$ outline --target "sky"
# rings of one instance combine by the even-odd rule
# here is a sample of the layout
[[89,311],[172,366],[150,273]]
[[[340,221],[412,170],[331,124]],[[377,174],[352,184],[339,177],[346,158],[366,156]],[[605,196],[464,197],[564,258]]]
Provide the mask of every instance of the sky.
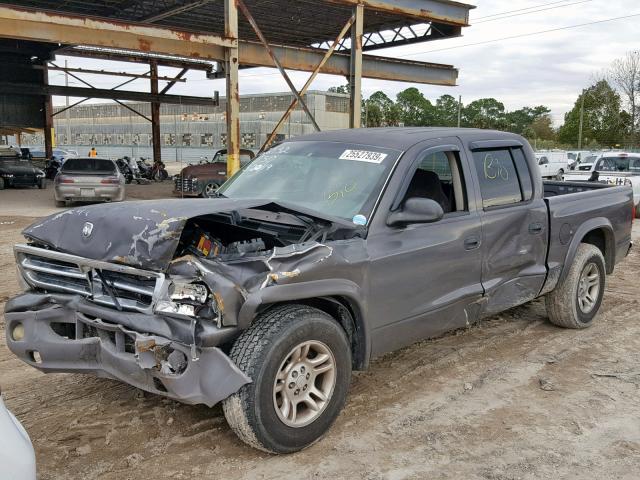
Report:
[[[392,98],[403,89],[414,86],[432,101],[442,94],[461,95],[465,105],[478,98],[493,97],[503,102],[509,111],[526,106],[545,105],[551,108],[554,124],[560,125],[582,89],[587,87],[617,58],[623,57],[627,51],[640,49],[640,0],[509,0],[476,0],[465,2],[478,7],[471,11],[470,27],[463,29],[463,37],[375,51],[377,55],[454,65],[460,72],[457,87],[419,85],[368,79],[363,79],[363,93],[365,98],[380,89]],[[255,68],[240,72],[240,94],[286,92],[289,88],[275,69]],[[207,80],[202,72],[189,72],[186,83],[176,85],[170,93],[210,97],[216,89],[224,96],[224,80]],[[146,73],[145,65],[69,58],[69,66],[87,68]],[[321,90],[346,83],[343,77],[319,75],[310,89]],[[114,78],[102,76],[82,75],[84,79],[101,88],[110,88],[123,81],[122,77]],[[310,74],[303,72],[289,72],[294,84],[300,88]],[[133,90],[148,91],[148,80],[139,80],[126,87]],[[51,83],[64,84],[64,75],[60,72],[51,72]],[[177,70],[161,67],[160,75],[169,75]],[[83,86],[75,80],[70,78],[70,86]],[[64,104],[64,98],[55,98],[55,104]],[[63,64],[65,57],[59,56],[57,64]],[[337,21],[336,30],[341,28]]]

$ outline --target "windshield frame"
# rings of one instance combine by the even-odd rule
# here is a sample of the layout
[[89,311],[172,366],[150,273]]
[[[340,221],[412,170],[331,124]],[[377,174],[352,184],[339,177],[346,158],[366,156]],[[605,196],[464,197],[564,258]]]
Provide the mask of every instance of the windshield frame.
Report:
[[[281,200],[265,198],[268,202],[282,206],[289,209],[298,209],[306,214],[336,222],[358,226],[354,221],[355,217],[365,216],[366,224],[360,226],[368,228],[375,213],[392,175],[396,168],[399,161],[403,158],[405,151],[397,148],[386,146],[335,140],[315,140],[293,139],[279,144],[274,148],[285,147],[294,144],[298,145],[306,143],[311,144],[330,144],[334,146],[338,146],[346,151],[358,148],[365,151],[374,149],[379,153],[386,153],[386,157],[380,162],[384,167],[377,181],[372,184],[366,199],[362,203],[357,214],[349,218],[313,208],[307,204],[301,204],[290,200],[282,199]],[[218,190],[218,195],[229,198],[242,198],[232,195],[227,195],[227,191],[236,180],[255,162],[272,152],[273,148],[256,157],[246,164],[222,185]],[[255,195],[255,199],[262,199],[261,195]]]

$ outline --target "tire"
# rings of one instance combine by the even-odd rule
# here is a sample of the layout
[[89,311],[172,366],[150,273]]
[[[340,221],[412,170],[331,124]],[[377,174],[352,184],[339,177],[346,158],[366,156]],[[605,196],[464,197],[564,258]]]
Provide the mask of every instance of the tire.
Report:
[[560,169],[557,173],[555,177],[555,180],[559,181],[563,181],[564,173],[565,173],[563,169]]
[[55,206],[59,208],[65,207],[66,203],[65,201],[60,201],[56,200],[55,202]]
[[218,188],[218,185],[213,182],[208,182],[203,188],[203,189],[200,195],[203,198],[211,198],[215,192]]
[[5,182],[3,178],[0,178],[0,190],[6,189],[5,188]]
[[[553,291],[546,295],[545,301],[549,320],[554,324],[565,328],[580,329],[590,327],[600,307],[604,292],[606,277],[605,261],[601,251],[593,245],[583,243],[578,246],[576,255],[567,275],[564,279]],[[584,296],[579,294],[584,291],[581,284],[587,274],[589,278],[594,278],[593,274],[597,276],[598,285],[597,294],[591,286],[589,298],[593,301],[581,305],[581,297],[584,301]]]
[[[271,453],[291,453],[304,449],[317,441],[326,433],[340,413],[345,403],[351,376],[351,350],[345,331],[332,317],[317,309],[301,305],[284,305],[269,310],[255,320],[254,324],[237,339],[230,353],[230,358],[252,381],[223,401],[223,409],[229,425],[241,440],[253,447]],[[308,362],[306,371],[302,362],[292,363],[297,347],[310,344],[309,353],[320,347],[324,360],[315,366]],[[312,410],[305,401],[300,401],[295,408],[298,416],[292,416],[293,409],[289,408],[289,415],[285,417],[285,397],[294,399],[306,396],[316,403],[317,410]],[[334,368],[309,379],[309,373],[316,369],[325,367],[332,362]],[[276,379],[277,372],[282,372],[285,377],[280,384]],[[327,394],[325,401],[313,391],[323,391]],[[277,393],[278,386],[282,389]]]
[[36,186],[40,189],[46,189],[46,180],[45,178],[41,178]]

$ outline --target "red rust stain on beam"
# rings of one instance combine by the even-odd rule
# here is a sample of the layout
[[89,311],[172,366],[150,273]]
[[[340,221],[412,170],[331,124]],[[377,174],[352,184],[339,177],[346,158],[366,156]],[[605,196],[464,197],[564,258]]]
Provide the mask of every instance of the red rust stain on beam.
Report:
[[140,50],[143,51],[147,52],[151,51],[151,48],[152,46],[150,41],[143,39],[139,39],[138,41]]

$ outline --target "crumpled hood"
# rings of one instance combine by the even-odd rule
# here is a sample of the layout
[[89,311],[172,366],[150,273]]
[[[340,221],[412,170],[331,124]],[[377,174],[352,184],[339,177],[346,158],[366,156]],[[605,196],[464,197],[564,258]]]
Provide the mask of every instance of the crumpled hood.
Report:
[[54,247],[60,251],[86,258],[103,261],[121,263],[145,269],[163,271],[167,269],[174,255],[185,224],[189,219],[205,215],[228,212],[261,206],[269,203],[264,200],[236,200],[224,198],[186,200],[182,199],[127,202],[97,205],[75,208],[50,216],[31,225],[22,232],[25,237]]

